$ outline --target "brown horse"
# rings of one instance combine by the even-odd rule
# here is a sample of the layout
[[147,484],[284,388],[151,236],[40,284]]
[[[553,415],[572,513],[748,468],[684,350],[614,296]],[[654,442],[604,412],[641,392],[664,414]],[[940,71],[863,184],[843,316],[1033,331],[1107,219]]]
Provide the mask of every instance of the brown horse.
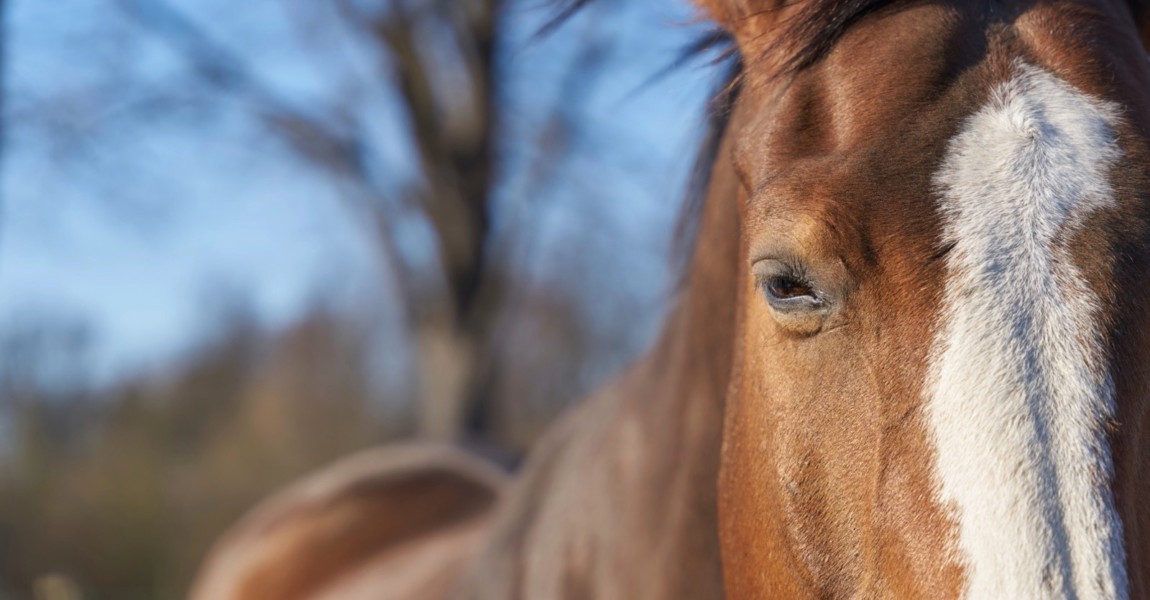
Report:
[[[293,517],[293,507],[308,506],[307,494],[290,492],[277,501],[284,517],[261,528],[247,525],[221,545],[199,588],[261,589],[294,573],[307,573],[272,595],[219,592],[197,599],[345,597],[374,583],[375,598],[721,598],[797,598],[1150,598],[1150,115],[1150,65],[1139,35],[1150,16],[1141,4],[1112,0],[708,0],[705,8],[736,38],[744,69],[740,90],[719,148],[686,286],[655,350],[611,387],[567,416],[537,448],[523,474],[507,487],[460,458],[424,460],[419,467],[439,473],[440,484],[407,497],[459,507],[403,528],[403,486],[390,467],[343,480],[307,520]],[[265,557],[259,569],[222,558],[239,545]],[[342,498],[364,498],[352,513],[340,509]]]

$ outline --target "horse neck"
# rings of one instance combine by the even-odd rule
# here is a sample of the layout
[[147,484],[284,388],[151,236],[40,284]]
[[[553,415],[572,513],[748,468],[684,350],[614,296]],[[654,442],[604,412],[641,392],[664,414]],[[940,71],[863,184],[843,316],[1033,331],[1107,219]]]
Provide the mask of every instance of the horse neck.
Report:
[[714,167],[684,288],[656,346],[620,383],[615,400],[602,405],[613,435],[615,458],[628,474],[627,503],[640,513],[627,516],[628,537],[635,546],[624,552],[650,555],[637,576],[647,582],[643,598],[682,597],[708,600],[724,597],[719,559],[717,490],[723,421],[723,403],[732,362],[738,256],[737,181],[722,150]]
[[[510,590],[530,588],[531,597],[552,597],[547,590],[587,589],[588,595],[645,599],[680,597],[708,600],[723,598],[718,542],[717,483],[723,414],[722,403],[731,361],[731,344],[734,327],[734,277],[737,260],[737,219],[733,197],[735,177],[721,157],[717,162],[700,218],[697,244],[690,260],[685,285],[656,345],[634,368],[569,413],[536,447],[483,557],[464,586],[466,598],[500,598],[515,594]],[[595,562],[573,566],[566,555],[553,553],[554,542],[594,549]],[[626,565],[626,569],[595,569],[598,564]]]
[[698,218],[697,238],[687,269],[683,288],[657,342],[645,358],[620,381],[615,396],[619,402],[608,412],[618,431],[639,431],[645,473],[656,482],[654,487],[703,507],[714,503],[723,416],[723,403],[732,363],[738,251],[737,179],[730,164],[726,142],[718,144],[706,196]]

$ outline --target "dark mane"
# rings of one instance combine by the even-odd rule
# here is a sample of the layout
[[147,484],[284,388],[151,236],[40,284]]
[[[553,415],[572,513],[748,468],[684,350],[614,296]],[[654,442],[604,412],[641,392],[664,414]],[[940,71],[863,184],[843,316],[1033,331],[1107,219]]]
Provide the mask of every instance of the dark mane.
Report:
[[782,34],[768,46],[768,53],[779,53],[785,57],[781,62],[781,74],[791,74],[808,68],[826,55],[849,29],[868,16],[896,3],[898,0],[807,0],[799,11],[784,24]]
[[[796,73],[816,63],[827,54],[848,30],[866,17],[899,2],[893,0],[695,0],[697,5],[711,5],[720,14],[730,15],[735,21],[764,16],[774,11],[801,3],[801,9],[781,25],[782,33],[765,48],[765,54],[783,56],[778,74],[784,75]],[[570,18],[595,0],[554,0],[555,14],[538,30],[537,35],[544,36],[554,31]],[[1142,12],[1150,0],[1129,0],[1135,12]],[[700,48],[700,52],[708,50],[714,46]]]

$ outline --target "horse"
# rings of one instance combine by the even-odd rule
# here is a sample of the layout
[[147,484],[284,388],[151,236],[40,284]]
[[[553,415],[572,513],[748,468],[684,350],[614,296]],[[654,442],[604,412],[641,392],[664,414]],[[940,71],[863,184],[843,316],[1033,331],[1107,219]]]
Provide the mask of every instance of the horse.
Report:
[[[398,577],[376,581],[375,597],[480,600],[578,598],[1150,598],[1150,204],[1150,6],[1135,0],[701,0],[700,7],[736,41],[741,71],[712,153],[710,184],[696,216],[697,239],[678,301],[652,351],[607,388],[576,408],[549,431],[515,479],[475,476],[478,466],[450,452],[414,465],[451,481],[484,481],[467,495],[490,499],[463,517],[423,520],[401,535],[385,532],[353,560],[328,560],[327,598],[399,563],[412,548],[429,562],[419,572],[436,587],[427,596]],[[212,560],[203,580],[260,581],[254,570]],[[276,535],[249,530],[233,538],[275,557]],[[379,524],[404,519],[381,501],[362,506]],[[389,468],[361,476],[381,480],[383,497],[398,487]],[[301,553],[280,563],[287,573],[310,565]],[[424,497],[459,497],[446,482]],[[276,598],[319,598],[315,587]],[[280,506],[301,505],[301,495],[288,492]],[[219,594],[196,600],[268,597]]]

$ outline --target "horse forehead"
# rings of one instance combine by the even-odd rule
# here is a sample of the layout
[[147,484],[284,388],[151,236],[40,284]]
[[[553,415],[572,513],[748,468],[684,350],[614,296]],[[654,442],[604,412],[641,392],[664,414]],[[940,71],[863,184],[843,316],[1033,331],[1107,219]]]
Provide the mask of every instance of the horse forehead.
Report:
[[[977,109],[992,85],[984,75],[946,75],[947,66],[939,61],[921,61],[905,69],[890,69],[888,61],[865,58],[877,66],[874,78],[865,69],[847,69],[838,64],[845,59],[837,50],[826,62],[799,74],[779,88],[768,89],[750,100],[752,114],[736,132],[732,156],[752,196],[769,200],[777,209],[831,215],[857,222],[875,221],[889,227],[896,220],[929,218],[932,209],[931,196],[932,177],[941,162],[947,143],[961,125],[963,119]],[[916,28],[916,32],[933,31],[933,27]],[[927,45],[937,47],[937,39]]]
[[967,115],[982,106],[990,89],[1011,76],[1011,62],[1020,56],[1075,78],[1090,91],[1101,91],[1112,81],[1100,75],[1100,65],[1118,65],[1130,55],[1144,56],[1140,48],[1126,48],[1120,39],[1125,23],[1091,3],[1037,3],[1005,1],[993,12],[976,3],[946,2],[929,3],[872,2],[885,8],[849,25],[820,60],[792,75],[773,74],[770,61],[746,58],[746,77],[759,118],[752,118],[753,139],[736,140],[736,155],[754,155],[762,164],[774,160],[783,164],[807,157],[836,152],[854,155],[876,147],[889,152],[922,140],[946,141]]

